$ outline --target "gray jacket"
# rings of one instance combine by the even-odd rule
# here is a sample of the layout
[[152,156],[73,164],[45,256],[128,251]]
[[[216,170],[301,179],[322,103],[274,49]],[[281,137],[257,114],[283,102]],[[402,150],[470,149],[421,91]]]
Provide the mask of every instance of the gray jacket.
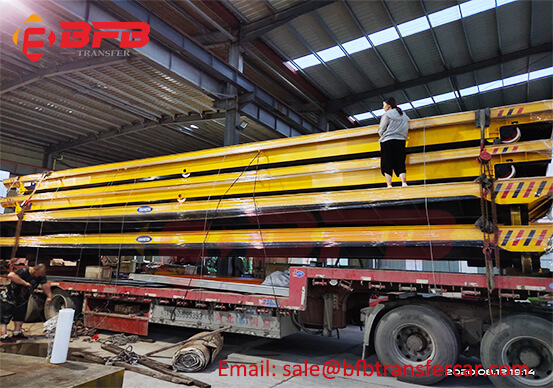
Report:
[[396,108],[389,110],[385,112],[381,118],[379,127],[378,132],[380,136],[380,143],[390,140],[406,140],[408,132],[408,122],[409,118],[404,111],[401,116],[398,112]]

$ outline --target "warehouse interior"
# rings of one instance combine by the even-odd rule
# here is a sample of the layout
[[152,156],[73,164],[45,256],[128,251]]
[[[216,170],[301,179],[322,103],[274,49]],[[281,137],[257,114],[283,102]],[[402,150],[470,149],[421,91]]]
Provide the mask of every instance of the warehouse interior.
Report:
[[[77,386],[91,382],[70,371],[72,365],[85,365],[98,386],[225,386],[371,386],[550,386],[553,382],[552,305],[553,297],[553,1],[535,0],[88,0],[0,1],[0,184],[1,325],[8,324],[0,345],[0,383],[20,386],[43,379],[45,386]],[[384,365],[419,366],[434,358],[439,367],[454,361],[461,367],[524,364],[531,372],[488,378],[484,373],[470,379],[454,373],[422,376],[349,374],[346,365]],[[384,124],[391,111],[407,117],[403,145],[404,170],[384,171]],[[25,283],[24,272],[32,288],[24,302],[25,324],[18,329],[9,294]],[[332,378],[321,372],[335,359],[340,366]],[[36,376],[28,375],[40,362],[46,368]],[[252,373],[233,375],[233,366]],[[513,340],[500,342],[507,331]]]
[[[80,12],[53,2],[16,3],[2,17],[2,156],[3,170],[18,174],[17,163],[30,165],[19,167],[24,175],[52,167],[55,160],[58,169],[142,158],[224,146],[225,110],[216,108],[234,97],[226,89],[229,79],[241,74],[249,81],[233,93],[245,99],[253,92],[253,101],[240,109],[240,119],[249,124],[240,134],[241,143],[372,124],[377,122],[382,96],[393,96],[401,104],[414,104],[408,111],[410,119],[551,98],[551,3],[546,1],[491,1],[479,3],[448,1],[313,1],[309,2],[279,1],[181,1],[90,4],[91,12],[106,12],[119,20],[134,20],[131,12],[141,12],[143,18],[155,19],[151,52],[131,52],[131,57],[81,57],[55,46],[43,50],[44,58],[33,64],[20,55],[21,48],[12,43],[13,32],[22,25],[31,12],[39,15],[56,35],[60,35],[59,20],[74,20],[73,12]],[[183,37],[190,39],[190,52],[170,46]],[[235,67],[229,60],[231,51],[236,52]],[[191,76],[186,65],[196,70]],[[105,41],[106,49],[116,47]]]

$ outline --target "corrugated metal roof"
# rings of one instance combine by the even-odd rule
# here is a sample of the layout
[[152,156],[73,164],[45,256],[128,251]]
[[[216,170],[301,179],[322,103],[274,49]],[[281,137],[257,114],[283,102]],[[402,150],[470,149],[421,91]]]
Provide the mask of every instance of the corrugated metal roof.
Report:
[[[462,8],[464,19],[448,22],[433,29],[434,35],[428,30],[410,35],[378,46],[374,49],[363,50],[351,55],[352,61],[346,56],[326,62],[326,66],[318,65],[304,68],[303,72],[332,98],[340,98],[362,90],[368,91],[376,87],[381,87],[477,62],[529,47],[530,42],[531,16],[536,19],[536,8],[545,11],[550,4],[545,6],[539,2],[520,1],[468,16],[464,13],[468,8]],[[313,13],[314,17],[305,14],[290,23],[296,34],[287,32],[291,27],[282,26],[268,34],[272,42],[290,58],[298,58],[360,37],[364,33],[371,34],[419,18],[426,20],[425,10],[429,14],[451,7],[457,7],[467,1],[435,1],[431,0],[407,2],[395,0],[365,2],[357,1],[336,2]],[[422,99],[432,95],[450,92],[457,86],[463,88],[507,77],[513,72],[510,67],[494,67],[471,74],[460,75],[433,85],[433,92],[428,84],[406,91],[409,99]],[[346,108],[348,114],[365,112],[372,101],[361,101]],[[505,92],[493,93],[486,97],[486,102],[503,102]],[[467,96],[466,109],[475,104],[484,104],[481,96]],[[448,110],[464,108],[456,101],[446,103]],[[551,41],[551,36],[546,39],[537,34],[532,40]],[[422,114],[436,109],[419,108],[418,112]],[[402,102],[407,97],[401,92],[398,97]],[[551,24],[542,20],[549,30]]]
[[[127,61],[42,79],[2,94],[2,141],[15,143],[23,138],[34,147],[52,145],[139,123],[148,118],[212,111],[213,99],[181,80],[173,78],[137,58]],[[423,31],[365,50],[301,70],[299,74],[321,91],[320,105],[324,106],[326,97],[334,99],[391,85],[462,66],[551,41],[553,33],[551,19],[552,1],[517,1],[509,4],[436,27],[432,31]],[[261,36],[285,61],[300,57],[359,38],[424,16],[468,1],[440,0],[405,1],[395,0],[367,1],[344,0],[335,2],[297,17]],[[218,146],[223,144],[224,119],[200,122],[193,131],[185,124],[157,127],[80,146],[67,151],[67,161],[87,156],[97,161],[120,160]],[[541,54],[441,80],[388,93],[400,102],[424,98],[531,71],[553,65],[551,55]],[[244,72],[249,78],[285,103],[302,110],[307,101],[306,95],[313,97],[312,91],[291,74],[278,66],[255,45],[246,42],[246,48],[264,61],[245,55]],[[423,116],[552,97],[551,77],[479,95],[473,95],[410,111],[413,117]],[[217,29],[186,1],[158,2],[139,0],[142,5],[181,31],[207,44],[214,53],[224,59],[228,58],[228,45],[219,43]],[[2,49],[0,81],[4,85],[26,74],[33,74],[42,69],[51,69],[81,59],[61,54],[59,48],[41,49],[45,56],[34,64],[21,57],[17,47],[10,44],[11,35],[25,11],[21,11],[13,18],[3,17],[0,26]],[[239,19],[243,26],[299,4],[300,0],[225,0],[217,4],[230,10],[228,15],[206,2],[193,3],[227,31],[237,32]],[[251,122],[243,133],[242,141],[257,141],[281,136],[258,124]],[[381,96],[359,100],[343,109],[346,114],[355,114],[381,108]],[[59,15],[46,11],[40,15],[59,35]],[[311,109],[304,116],[316,121],[318,114]],[[104,40],[103,47],[112,49],[113,45]],[[283,77],[298,86],[293,88]]]
[[551,23],[553,12],[553,2],[549,1],[532,1],[531,4],[532,9],[531,16],[531,44],[536,45],[551,42],[551,38],[553,35],[553,23]]
[[440,58],[440,54],[430,31],[425,31],[416,35],[405,37],[405,42],[420,71],[421,75],[427,75],[439,72],[444,70],[444,67]]
[[496,9],[497,15],[497,22],[500,39],[500,47],[502,53],[508,53],[523,49],[527,47],[530,39],[529,35],[531,26],[530,17],[532,5],[530,2],[516,2]]
[[[353,56],[351,61],[332,61],[327,64],[336,74],[338,74],[343,81],[349,88],[352,92],[357,93],[370,89],[374,85],[370,80],[364,68]],[[336,93],[332,93],[332,98],[337,98],[349,94],[349,92],[343,95],[339,95]]]
[[336,45],[335,41],[331,38],[328,35],[314,16],[310,14],[306,14],[299,17],[290,22],[288,25],[293,34],[299,34],[299,41],[303,40],[315,51],[322,50]]
[[380,61],[375,51],[373,50],[366,50],[353,54],[352,56],[359,64],[364,70],[367,74],[370,80],[377,88],[394,83],[394,79],[391,76],[386,69],[384,64]]
[[399,40],[397,40],[377,47],[378,52],[380,53],[383,59],[394,75],[399,82],[419,77],[414,66],[413,66],[403,45]]
[[351,8],[367,34],[369,34],[391,27],[391,25],[388,14],[380,2],[374,1],[367,2],[361,1],[347,1],[347,3]]
[[451,68],[459,67],[471,63],[469,52],[465,39],[461,21],[456,21],[454,22],[442,25],[434,29],[436,36],[447,65]]
[[395,22],[398,24],[405,22],[424,16],[424,12],[421,5],[420,1],[411,1],[391,0],[387,0],[385,3],[391,14]]
[[[238,0],[231,0],[230,3],[243,15],[251,22],[255,21],[264,17],[270,16],[272,13],[270,9],[264,1]],[[291,3],[289,2],[282,2],[282,1],[278,3]]]
[[350,94],[350,92],[345,85],[344,87],[343,81],[335,77],[330,71],[323,67],[315,69],[310,68],[305,69],[305,73],[309,75],[316,83],[322,87],[326,94],[334,98]]
[[339,1],[315,11],[340,42],[346,42],[361,37],[362,35],[346,8]]
[[466,35],[468,39],[471,53],[472,55],[472,61],[476,62],[493,57],[498,55],[499,51],[499,45],[497,33],[496,19],[493,10],[479,14],[477,14],[463,20],[465,27]]
[[300,0],[267,0],[271,7],[278,11],[282,11],[300,2]]

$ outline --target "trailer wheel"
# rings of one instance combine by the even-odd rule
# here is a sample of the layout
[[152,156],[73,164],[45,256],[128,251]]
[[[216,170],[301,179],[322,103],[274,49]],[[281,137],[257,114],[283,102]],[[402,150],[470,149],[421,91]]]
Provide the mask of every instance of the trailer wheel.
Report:
[[492,382],[498,387],[553,387],[553,357],[552,322],[536,316],[527,314],[509,316],[497,322],[486,331],[481,342],[481,360],[484,367],[489,368],[493,365],[498,368],[502,365],[526,365],[533,371],[527,376],[509,374],[505,376],[490,376]]
[[45,295],[41,294],[33,293],[29,299],[27,306],[27,310],[25,318],[25,323],[37,322],[42,320],[42,314],[44,309],[45,299]]
[[52,298],[50,302],[45,303],[44,309],[44,313],[46,320],[58,315],[59,311],[64,308],[70,308],[75,309],[75,318],[80,312],[80,306],[77,305],[72,297],[65,291],[59,288],[52,289]]
[[[399,380],[421,384],[431,384],[441,380],[447,376],[442,367],[441,374],[436,376],[432,373],[426,373],[426,367],[427,360],[431,360],[430,367],[437,365],[453,365],[457,359],[459,351],[459,340],[452,321],[443,313],[435,308],[423,305],[409,305],[395,308],[382,317],[376,328],[375,335],[375,348],[377,356],[382,364],[412,366],[413,373],[409,367],[407,374],[403,368]],[[421,366],[421,370],[425,373],[420,373],[416,366]]]

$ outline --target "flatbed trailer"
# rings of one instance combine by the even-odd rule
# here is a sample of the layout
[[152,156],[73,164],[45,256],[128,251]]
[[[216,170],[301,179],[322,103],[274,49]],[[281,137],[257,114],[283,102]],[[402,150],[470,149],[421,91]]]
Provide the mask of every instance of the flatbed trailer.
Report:
[[[287,316],[292,312],[306,311],[314,295],[330,294],[349,295],[359,293],[367,297],[366,305],[374,305],[383,301],[380,297],[405,300],[418,295],[427,294],[466,301],[470,303],[488,298],[486,274],[472,274],[361,269],[354,268],[306,267],[291,267],[289,287],[275,287],[236,282],[232,278],[220,279],[208,276],[198,277],[179,276],[159,283],[160,276],[144,274],[135,275],[133,279],[137,283],[143,282],[144,286],[120,284],[116,281],[96,282],[90,280],[86,282],[71,278],[53,277],[51,285],[73,295],[78,294],[85,298],[85,306],[91,307],[93,300],[139,303],[147,304],[149,313],[143,317],[125,318],[130,321],[135,318],[140,321],[146,319],[146,323],[159,321],[159,317],[151,314],[153,306],[185,307],[207,312],[219,311],[227,313],[246,314],[239,307],[252,308],[253,315],[262,314]],[[500,292],[503,301],[518,301],[532,298],[551,300],[552,285],[550,278],[523,276],[496,276],[494,292]],[[309,311],[310,320],[302,323],[334,329],[345,327],[347,307],[333,306],[333,322],[325,322],[323,311],[316,308]],[[174,319],[164,324],[202,328],[219,328],[220,323],[213,323],[214,327],[203,327],[192,321]],[[122,331],[117,324],[117,314],[113,314],[114,321],[90,325],[109,330]],[[136,328],[126,327],[129,333],[147,335],[147,325],[137,324]],[[255,334],[281,339],[284,335],[273,332]],[[98,313],[85,309],[85,320],[91,319]],[[227,331],[248,334],[242,327],[232,327]],[[219,284],[210,286],[206,282],[223,283],[227,285],[222,290]]]
[[[484,365],[525,364],[533,371],[531,376],[492,377],[497,386],[549,386],[551,363],[551,326],[553,279],[549,276],[495,276],[491,289],[486,274],[451,273],[294,266],[290,270],[289,287],[261,286],[254,280],[192,276],[173,277],[138,274],[131,280],[98,280],[56,277],[51,278],[54,295],[52,302],[44,309],[47,318],[66,305],[82,310],[85,326],[147,336],[149,324],[155,324],[212,330],[229,326],[229,332],[272,338],[281,338],[304,329],[328,336],[354,322],[364,327],[363,356],[375,348],[381,363],[418,364],[407,356],[418,355],[422,358],[429,351],[444,364],[455,364],[459,353],[480,355]],[[405,380],[428,384],[440,380],[437,376],[416,377],[404,376]],[[389,338],[392,333],[396,333],[391,347],[383,347],[381,338]],[[412,331],[400,336],[396,334],[410,326]],[[535,331],[520,326],[521,320]]]

